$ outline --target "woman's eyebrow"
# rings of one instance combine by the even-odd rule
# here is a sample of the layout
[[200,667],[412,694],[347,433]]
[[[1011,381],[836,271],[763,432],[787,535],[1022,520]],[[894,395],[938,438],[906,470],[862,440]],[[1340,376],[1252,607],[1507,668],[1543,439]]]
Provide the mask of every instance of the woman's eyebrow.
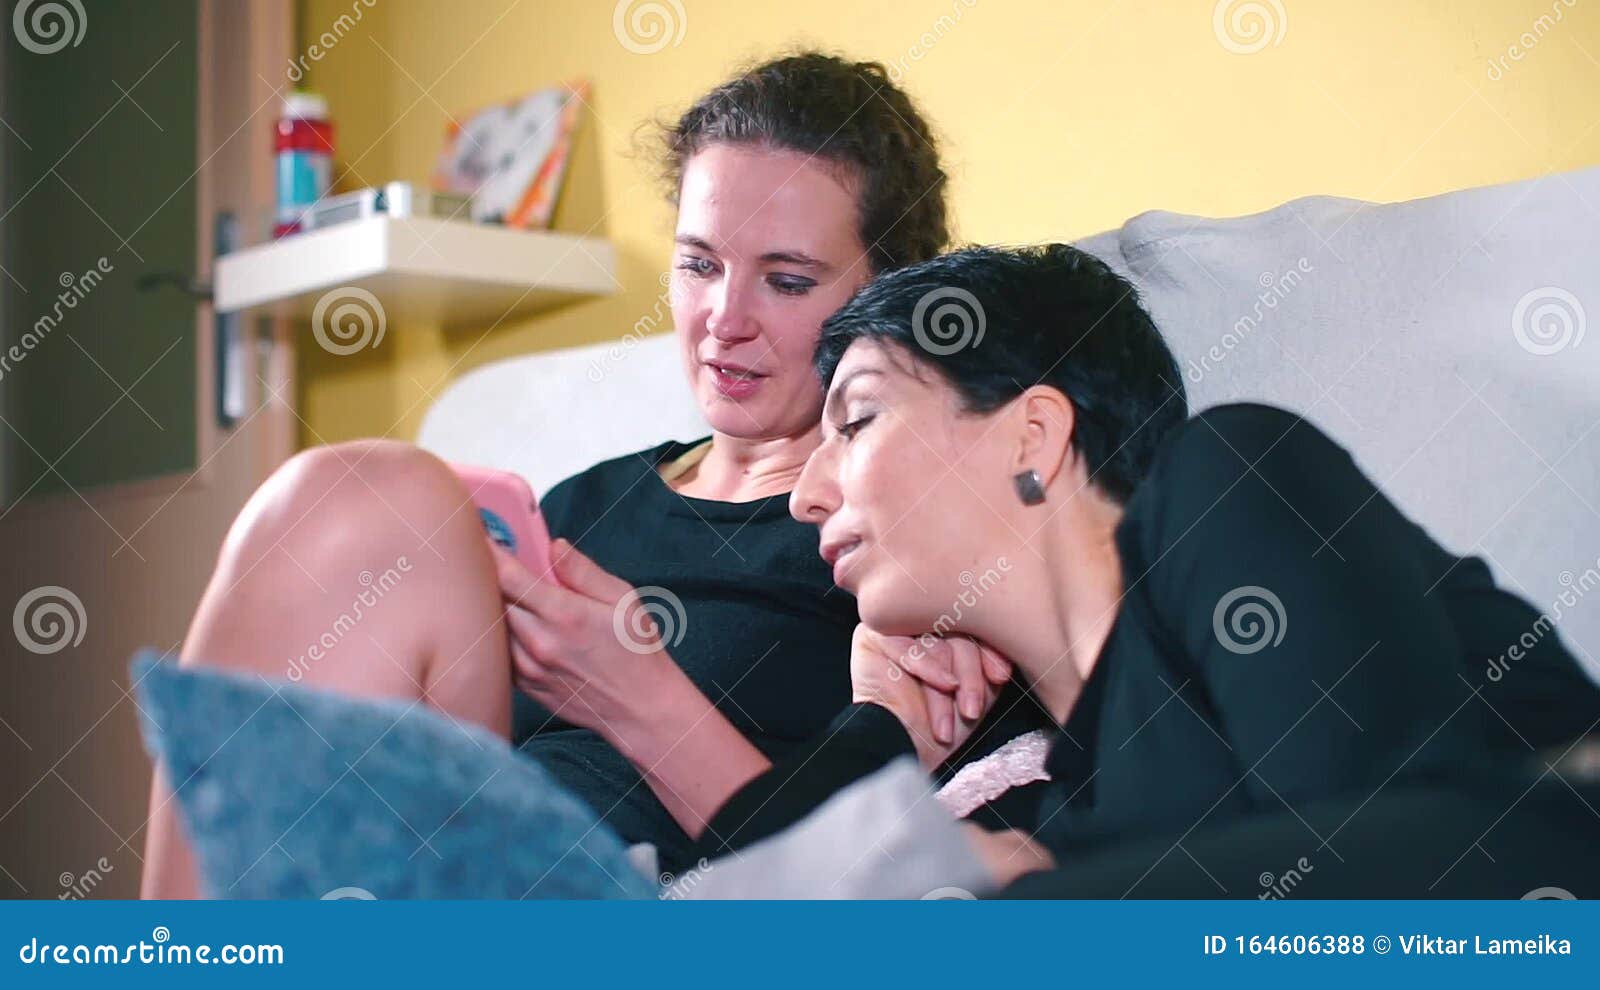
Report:
[[692,234],[679,233],[674,236],[675,243],[707,252],[711,254],[719,254],[718,249],[714,247],[705,239]]
[[882,377],[883,373],[881,369],[870,367],[853,370],[842,380],[832,386],[825,401],[825,411],[830,410],[842,401],[844,394],[852,383],[864,377],[874,375]]
[[[834,265],[798,250],[779,250],[763,253],[758,260],[763,264],[788,264],[806,268],[822,273],[830,273],[835,269]],[[681,233],[675,236],[675,243],[715,255],[721,252],[704,238],[693,234]]]
[[813,257],[799,251],[776,251],[764,253],[759,259],[764,263],[777,263],[793,265],[808,268],[823,273],[831,272],[835,266],[827,262]]

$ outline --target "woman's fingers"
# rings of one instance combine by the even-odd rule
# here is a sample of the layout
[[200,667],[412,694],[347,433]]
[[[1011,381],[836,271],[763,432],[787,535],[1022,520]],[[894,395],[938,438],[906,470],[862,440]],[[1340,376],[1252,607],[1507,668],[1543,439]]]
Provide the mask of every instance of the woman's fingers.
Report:
[[[505,609],[505,618],[512,643],[513,660],[519,672],[526,676],[542,674],[543,670],[540,659],[554,656],[559,644],[558,639],[548,625],[535,614],[513,603]],[[525,669],[525,665],[518,659],[518,650],[536,666]]]
[[928,646],[917,640],[909,641],[909,647],[895,653],[895,663],[904,670],[928,685],[947,692],[955,692],[961,683],[953,670],[950,641],[938,639]]
[[497,579],[503,598],[531,609],[536,596],[551,584],[531,574],[511,553],[502,547],[491,544],[492,555],[496,565]]
[[907,647],[895,655],[895,664],[925,683],[956,695],[962,715],[970,719],[982,714],[985,693],[990,686],[1003,686],[1013,677],[1013,667],[1007,659],[987,646],[964,636],[924,637],[905,640]]
[[986,694],[990,686],[983,664],[983,660],[977,642],[963,637],[957,637],[949,641],[955,677],[957,682],[956,699],[961,715],[969,722],[980,720],[984,713]]
[[985,675],[990,683],[997,687],[1002,686],[1011,679],[1013,671],[1012,665],[1008,659],[984,644],[978,643],[981,658]]
[[513,588],[519,589],[525,583],[531,583],[524,580],[526,569],[504,548],[491,542],[490,546],[492,558],[496,567],[497,581],[504,597],[513,597],[507,592]]
[[635,590],[629,583],[609,573],[565,539],[556,539],[551,544],[552,565],[557,577],[565,586],[586,596],[612,605]]
[[542,667],[513,634],[510,638],[510,645],[513,668],[513,677],[524,690],[540,681],[543,672]]
[[956,708],[954,698],[949,694],[923,682],[922,689],[929,718],[929,724],[936,742],[943,746],[948,746],[954,741],[955,735]]
[[533,613],[542,619],[558,624],[572,624],[581,621],[593,604],[593,599],[587,595],[568,588],[555,578],[535,577],[517,561],[502,549],[496,548],[496,558],[502,596],[506,602]]

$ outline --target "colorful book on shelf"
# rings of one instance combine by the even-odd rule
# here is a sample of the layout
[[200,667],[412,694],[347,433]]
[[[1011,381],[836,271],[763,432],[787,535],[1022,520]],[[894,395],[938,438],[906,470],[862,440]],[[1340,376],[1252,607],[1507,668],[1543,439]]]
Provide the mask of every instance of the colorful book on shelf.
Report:
[[452,118],[432,179],[437,190],[473,197],[471,216],[476,221],[502,223],[510,227],[539,229],[548,228],[560,192],[570,154],[572,138],[589,93],[589,81],[580,79],[539,90],[522,98],[479,110],[458,121]]

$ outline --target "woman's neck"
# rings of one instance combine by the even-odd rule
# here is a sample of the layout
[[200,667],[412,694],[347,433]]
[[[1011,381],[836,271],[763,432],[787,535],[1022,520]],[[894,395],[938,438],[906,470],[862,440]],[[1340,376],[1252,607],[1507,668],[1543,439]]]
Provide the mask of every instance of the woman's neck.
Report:
[[1101,654],[1117,616],[1123,593],[1123,574],[1113,534],[1123,512],[1116,504],[1087,488],[1030,540],[1043,558],[1025,549],[1026,563],[1006,584],[993,625],[998,632],[983,639],[1012,660],[1029,684],[1034,696],[1060,725],[1067,720]]
[[719,501],[742,502],[786,494],[794,488],[810,454],[820,444],[820,428],[812,427],[800,433],[784,437],[752,440],[715,433],[707,454],[693,467],[668,484],[681,495]]

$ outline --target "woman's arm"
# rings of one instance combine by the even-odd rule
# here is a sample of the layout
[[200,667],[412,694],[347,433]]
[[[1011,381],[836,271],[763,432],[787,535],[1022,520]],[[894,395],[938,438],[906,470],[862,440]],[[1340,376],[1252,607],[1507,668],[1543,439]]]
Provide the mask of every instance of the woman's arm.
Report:
[[661,681],[649,709],[631,709],[596,730],[637,767],[648,785],[690,838],[699,838],[713,815],[734,792],[772,766],[770,762],[668,658],[669,672]]
[[1485,707],[1459,675],[1461,646],[1446,602],[1419,561],[1415,529],[1331,439],[1298,416],[1264,406],[1236,405],[1210,410],[1188,423],[1170,441],[1129,509],[1143,520],[1129,535],[1123,580],[1156,608],[1156,619],[1182,657],[1243,774],[1239,787],[1266,807],[1355,788],[1369,793],[1393,774],[1469,765],[1482,744]]
[[[605,571],[562,539],[552,543],[554,580],[537,580],[506,552],[495,552],[506,609],[516,685],[565,721],[597,731],[636,766],[654,793],[690,837],[700,837],[710,819],[734,794],[770,768],[770,762],[692,682],[656,639],[653,625],[632,611],[641,607],[633,586]],[[925,765],[934,766],[961,745],[991,706],[998,690],[1010,677],[1010,663],[968,639],[926,642],[878,637],[859,627],[853,661],[858,700],[893,698],[902,722],[910,727]]]
[[[992,708],[1000,687],[1010,676],[1010,663],[986,648],[965,639],[954,649],[912,651],[918,641],[902,637],[884,637],[859,624],[853,637],[851,663],[853,703],[803,747],[740,786],[715,813],[696,853],[710,858],[738,849],[787,829],[847,786],[874,773],[901,755],[915,755],[926,769],[936,767],[962,746]],[[948,741],[936,738],[930,719],[930,699],[936,691],[913,668],[939,683],[960,683],[953,669],[969,662],[956,659],[966,647],[982,654],[969,664],[983,678],[975,719],[958,709]]]
[[555,581],[535,578],[510,555],[496,548],[495,554],[511,641],[514,678],[518,687],[565,721],[596,731],[633,763],[685,833],[697,838],[712,814],[734,791],[767,768],[770,763],[695,686],[662,647],[651,622],[633,612],[641,607],[634,587],[602,569],[565,540],[555,540],[551,548]]

